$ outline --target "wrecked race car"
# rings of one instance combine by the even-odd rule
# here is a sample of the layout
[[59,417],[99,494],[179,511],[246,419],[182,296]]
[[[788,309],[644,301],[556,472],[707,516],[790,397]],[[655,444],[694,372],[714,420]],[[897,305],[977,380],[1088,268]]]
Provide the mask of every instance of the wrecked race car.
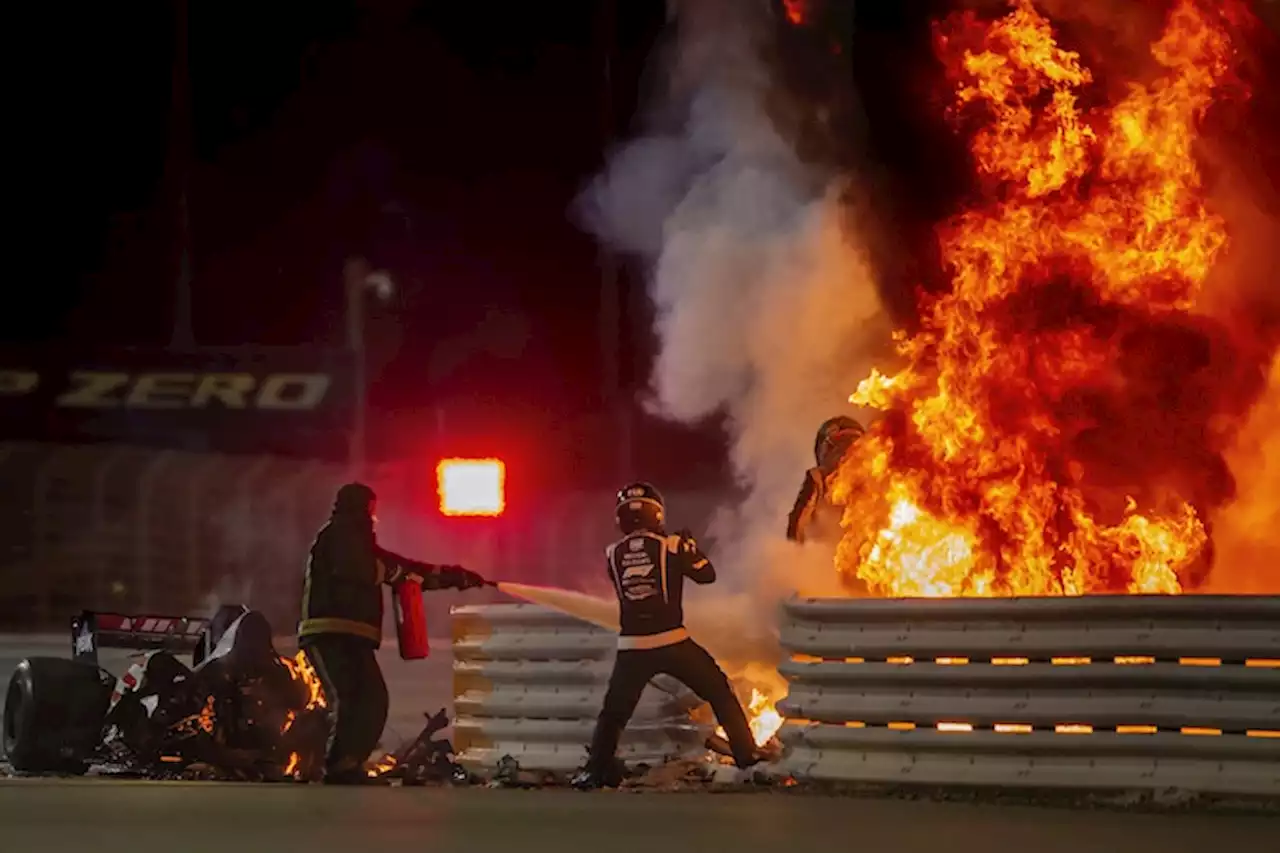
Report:
[[[226,606],[209,619],[189,617],[135,617],[86,611],[72,621],[72,658],[31,657],[19,663],[8,685],[3,722],[4,750],[13,769],[19,773],[83,775],[92,765],[155,777],[200,772],[207,776],[247,780],[310,779],[319,774],[328,730],[325,702],[318,678],[302,653],[292,659],[276,653],[269,624],[261,614],[242,606]],[[122,648],[142,651],[119,677],[98,666],[98,650],[104,648]],[[177,655],[190,653],[189,667]]]

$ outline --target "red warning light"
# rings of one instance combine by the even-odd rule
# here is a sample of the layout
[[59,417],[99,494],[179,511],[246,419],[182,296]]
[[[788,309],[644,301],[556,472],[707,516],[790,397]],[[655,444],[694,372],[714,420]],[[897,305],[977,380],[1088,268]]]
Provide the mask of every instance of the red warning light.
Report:
[[440,512],[447,516],[501,516],[505,508],[505,465],[501,460],[492,458],[478,459],[451,458],[440,461],[437,467],[437,482]]

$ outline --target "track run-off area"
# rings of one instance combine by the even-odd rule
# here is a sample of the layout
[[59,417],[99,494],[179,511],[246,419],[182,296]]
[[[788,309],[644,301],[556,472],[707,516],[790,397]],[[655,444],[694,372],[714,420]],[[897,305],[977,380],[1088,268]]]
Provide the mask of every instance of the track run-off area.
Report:
[[1280,819],[1262,814],[1142,812],[826,796],[788,793],[648,793],[426,788],[344,788],[313,785],[125,781],[96,778],[72,779],[14,779],[0,781],[0,850],[54,853],[137,853],[144,850],[182,849],[185,853],[265,853],[269,851],[392,851],[554,853],[602,850],[617,853],[690,850],[735,853],[856,850],[871,853],[980,853],[1022,849],[1044,853],[1092,851],[1187,853],[1270,849],[1280,831]]

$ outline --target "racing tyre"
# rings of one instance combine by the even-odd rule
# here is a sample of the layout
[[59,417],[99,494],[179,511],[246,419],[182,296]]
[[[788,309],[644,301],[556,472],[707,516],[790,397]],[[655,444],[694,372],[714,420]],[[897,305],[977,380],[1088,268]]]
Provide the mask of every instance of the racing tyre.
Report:
[[15,771],[29,773],[53,773],[79,775],[87,770],[88,762],[98,745],[113,686],[108,675],[93,665],[60,658],[28,658],[19,664],[9,682],[4,706],[3,733],[4,752]]

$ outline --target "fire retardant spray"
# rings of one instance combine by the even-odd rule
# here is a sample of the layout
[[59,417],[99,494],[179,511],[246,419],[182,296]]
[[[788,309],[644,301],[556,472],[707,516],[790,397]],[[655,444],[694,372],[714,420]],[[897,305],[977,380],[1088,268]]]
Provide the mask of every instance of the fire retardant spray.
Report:
[[619,618],[617,600],[608,600],[568,590],[499,581],[496,585],[499,590],[511,596],[560,611],[614,632],[619,631]]
[[397,631],[399,654],[403,660],[415,660],[429,657],[429,642],[422,588],[418,583],[406,581],[394,584],[392,592],[393,608]]

